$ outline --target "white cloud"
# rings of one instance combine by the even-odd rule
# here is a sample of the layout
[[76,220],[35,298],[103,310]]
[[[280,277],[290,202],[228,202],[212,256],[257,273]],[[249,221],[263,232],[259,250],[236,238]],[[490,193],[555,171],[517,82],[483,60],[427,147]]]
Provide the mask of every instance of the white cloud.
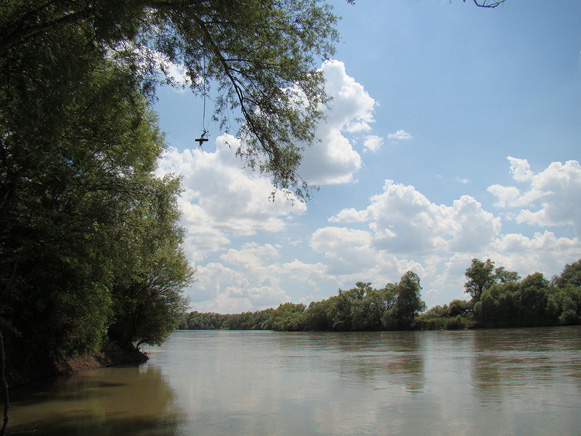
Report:
[[326,185],[350,183],[354,180],[354,175],[358,172],[362,165],[362,161],[360,155],[353,149],[350,141],[337,129],[323,129],[319,128],[319,130],[326,130],[317,135],[321,142],[313,144],[311,147],[305,149],[302,162],[299,170],[299,174],[310,183],[316,185]]
[[[369,232],[345,228],[330,227],[317,230],[312,237],[311,246],[314,250],[323,253],[329,264],[329,272],[335,275],[338,282],[346,279],[372,281],[387,277],[394,281],[407,269],[412,269],[421,276],[423,295],[429,306],[446,303],[457,298],[467,298],[464,293],[465,271],[474,257],[483,259],[490,258],[498,265],[519,272],[523,277],[537,271],[544,273],[548,278],[560,272],[564,265],[577,259],[581,250],[579,238],[557,237],[554,233],[547,231],[529,237],[519,233],[502,234],[501,217],[483,209],[481,203],[471,196],[463,195],[450,206],[435,204],[412,186],[407,186],[386,180],[382,193],[372,197],[368,206],[362,210],[347,207],[328,220],[344,224],[369,222]],[[509,203],[519,190],[494,188],[501,195],[502,203]],[[566,172],[564,166],[552,165],[549,172],[568,173],[575,170],[575,165],[570,165]],[[535,175],[531,181],[537,186],[546,186]],[[557,184],[567,193],[569,185]],[[560,197],[565,194],[554,192],[555,196]],[[555,179],[544,174],[544,179]],[[562,177],[568,181],[572,177]]]
[[531,180],[533,176],[529,163],[526,159],[522,159],[514,158],[509,156],[508,159],[510,163],[510,171],[512,174],[514,179],[519,182],[526,182]]
[[371,246],[371,235],[367,232],[358,230],[333,227],[327,227],[316,230],[311,238],[311,248],[318,252],[324,253],[325,257],[329,260],[329,272],[333,274],[348,274],[353,273],[374,264],[374,252]]
[[479,251],[486,247],[499,235],[501,228],[501,220],[483,209],[480,203],[470,196],[465,195],[460,198],[460,200],[454,200],[452,213],[450,217],[453,221],[454,230],[451,234],[452,238],[448,241],[447,252],[468,252]]
[[515,187],[506,187],[497,184],[490,186],[487,190],[499,200],[493,204],[497,207],[503,208],[507,207],[512,204],[515,204],[516,200],[521,196],[519,189]]
[[186,230],[186,247],[191,259],[195,261],[201,261],[211,253],[220,250],[229,243],[231,236],[252,235],[259,231],[270,232],[279,232],[285,230],[287,223],[286,218],[306,212],[306,204],[279,195],[275,202],[268,200],[273,188],[268,179],[241,168],[241,161],[234,155],[240,140],[228,135],[222,135],[216,139],[216,152],[207,152],[197,148],[180,151],[170,148],[159,163],[158,174],[173,173],[181,175],[184,192],[179,201],[182,217],[182,223]]
[[340,211],[337,215],[330,218],[329,219],[330,222],[347,223],[352,223],[363,222],[368,220],[368,215],[366,210],[360,211],[355,210],[357,209],[351,208],[347,208],[349,209],[344,209]]
[[[326,92],[332,99],[324,112],[325,117],[317,128],[316,136],[320,141],[305,149],[303,158],[299,172],[304,179],[315,185],[340,184],[352,182],[355,174],[362,166],[361,156],[355,151],[351,142],[345,135],[370,131],[376,102],[369,95],[362,86],[346,73],[345,66],[342,62],[333,60],[324,62],[322,69],[326,82]],[[366,147],[379,147],[380,143],[372,138],[368,144],[366,141]]]
[[395,142],[396,141],[405,141],[413,139],[413,136],[409,133],[404,130],[399,129],[394,133],[392,133],[388,134],[387,138]]
[[235,313],[258,310],[270,307],[275,307],[284,302],[292,301],[282,283],[300,283],[303,287],[306,283],[310,292],[318,292],[320,282],[329,278],[326,272],[326,266],[320,263],[308,264],[295,259],[291,262],[279,262],[280,256],[280,247],[269,244],[246,243],[239,249],[231,248],[220,257],[221,263],[214,262],[198,268],[196,276],[199,280],[190,286],[187,292],[194,310],[224,313]]
[[393,254],[379,250],[373,246],[373,237],[369,232],[341,227],[326,227],[315,230],[311,238],[311,247],[315,252],[322,253],[328,262],[326,272],[329,276],[334,277],[340,286],[352,287],[357,281],[367,281],[374,282],[378,286],[383,286],[388,281],[396,282],[404,272],[410,269],[418,271],[423,271],[422,267],[417,263],[411,260],[398,258]]
[[[187,86],[191,85],[192,82],[185,65],[171,61],[167,55],[159,51],[140,45],[125,41],[120,44],[118,48],[123,50],[132,51],[140,57],[140,67],[146,69],[152,68],[170,80],[176,85],[181,86],[181,92]],[[179,92],[180,88],[174,88]]]
[[[447,225],[445,217],[441,208],[433,204],[424,196],[412,187],[394,183],[392,180],[387,180],[384,186],[383,193],[372,197],[371,202],[365,211],[367,218],[374,233],[374,245],[380,248],[400,253],[411,253],[427,251],[432,251],[442,247],[445,241],[440,235]],[[448,233],[451,228],[446,229]]]
[[565,265],[579,259],[581,251],[581,244],[578,238],[558,237],[551,231],[536,232],[531,238],[518,233],[505,234],[498,237],[487,249],[480,254],[479,258],[490,258],[495,261],[497,266],[503,266],[510,270],[518,272],[523,278],[535,272],[542,272],[548,280],[554,275],[560,273]]
[[530,166],[526,160],[509,157],[511,172],[515,181],[528,184],[527,189],[520,190],[515,187],[507,187],[499,185],[492,185],[487,190],[499,200],[494,204],[499,207],[518,209],[516,220],[519,224],[525,223],[531,225],[542,226],[574,226],[577,236],[581,235],[581,179],[581,167],[577,161],[567,161],[564,165],[560,162],[553,162],[543,171],[536,174],[530,170]]
[[[306,212],[306,204],[280,197],[274,202],[268,201],[272,188],[270,180],[242,168],[234,152],[241,144],[239,139],[224,134],[216,139],[216,151],[169,149],[160,163],[159,174],[171,172],[182,175],[184,192],[179,201],[186,237],[184,248],[189,258],[197,264],[197,281],[187,290],[195,310],[230,313],[274,307],[285,301],[306,302],[335,295],[338,287],[349,288],[357,281],[369,281],[379,287],[388,281],[397,282],[404,272],[411,269],[420,275],[427,305],[439,304],[463,297],[464,272],[473,257],[489,259],[524,276],[538,270],[550,276],[559,272],[565,264],[576,260],[581,252],[580,238],[566,238],[544,229],[532,235],[503,233],[501,217],[483,209],[482,204],[472,196],[464,195],[447,205],[434,203],[415,187],[386,180],[380,193],[371,197],[367,206],[361,209],[346,207],[327,220],[335,225],[313,230],[309,242],[310,252],[304,252],[310,263],[299,258],[285,258],[287,248],[296,254],[306,234],[289,236],[280,244],[239,243],[256,234],[275,234],[287,230],[291,219]],[[364,149],[374,152],[383,147],[383,138],[369,134],[376,104],[363,87],[347,74],[341,61],[328,61],[322,68],[332,100],[324,121],[315,132],[321,141],[306,151],[299,173],[312,184],[336,184],[352,182],[363,163],[352,142],[358,138]],[[539,226],[574,226],[578,236],[581,229],[581,167],[577,161],[555,162],[539,173],[534,173],[526,159],[508,158],[515,186],[491,185],[487,191],[497,199],[493,206],[502,210],[504,219],[514,219],[513,225],[524,224]],[[386,136],[391,141],[411,141],[414,137],[403,129]],[[459,183],[469,183],[467,179],[456,178]]]
[[384,139],[378,136],[372,135],[367,137],[364,143],[364,147],[368,150],[374,152],[378,151],[382,146],[384,141],[382,140]]
[[370,205],[364,210],[344,209],[329,220],[333,222],[355,222],[370,221],[369,227],[374,232],[373,245],[378,248],[404,254],[433,253],[477,250],[491,242],[500,233],[500,219],[483,210],[481,204],[469,196],[463,196],[454,202],[452,207],[434,204],[412,186],[405,186],[388,179],[385,183],[383,193],[372,197]]

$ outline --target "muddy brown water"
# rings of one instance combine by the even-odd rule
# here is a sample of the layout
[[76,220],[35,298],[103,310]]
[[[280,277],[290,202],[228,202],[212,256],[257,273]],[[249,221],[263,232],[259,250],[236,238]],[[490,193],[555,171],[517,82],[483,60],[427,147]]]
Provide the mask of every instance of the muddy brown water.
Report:
[[107,368],[49,380],[12,391],[10,434],[30,435],[235,436],[391,435],[581,435],[581,327],[467,331],[342,333],[291,333],[235,331],[190,331],[174,333],[162,347],[147,349],[151,359],[144,365]]

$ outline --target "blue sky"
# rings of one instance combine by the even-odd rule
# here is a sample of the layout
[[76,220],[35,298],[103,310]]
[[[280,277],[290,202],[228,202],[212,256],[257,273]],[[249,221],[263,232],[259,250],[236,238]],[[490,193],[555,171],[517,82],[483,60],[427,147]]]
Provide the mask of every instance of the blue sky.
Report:
[[327,79],[327,91],[334,97],[325,121],[316,131],[322,142],[306,152],[300,174],[321,188],[307,204],[292,204],[281,197],[270,203],[270,181],[245,170],[226,144],[238,141],[207,121],[210,139],[201,150],[194,141],[202,130],[202,100],[183,91],[161,88],[156,106],[169,148],[158,171],[182,174],[184,189],[180,204],[186,236],[184,249],[197,270],[195,283],[186,290],[193,310],[231,313],[275,307],[287,301],[308,303],[330,297],[362,280],[378,287],[397,282],[408,269],[419,274],[427,307],[464,297],[464,273],[472,258],[490,259],[524,276],[540,270],[548,279],[581,256],[581,3],[572,1],[510,0],[490,11],[459,0],[359,0],[354,7],[341,0],[333,0],[342,38],[334,58],[321,65]]

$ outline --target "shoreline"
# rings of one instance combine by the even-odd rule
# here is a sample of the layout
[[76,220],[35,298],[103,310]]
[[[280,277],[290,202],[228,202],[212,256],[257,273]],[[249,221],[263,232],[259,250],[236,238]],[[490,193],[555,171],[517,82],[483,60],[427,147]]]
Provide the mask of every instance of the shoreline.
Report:
[[146,363],[149,358],[146,353],[136,350],[132,351],[128,351],[117,349],[113,349],[85,355],[51,360],[47,360],[45,363],[22,369],[16,369],[12,368],[6,372],[7,382],[10,387],[17,387],[43,379],[74,374],[95,369],[123,365]]

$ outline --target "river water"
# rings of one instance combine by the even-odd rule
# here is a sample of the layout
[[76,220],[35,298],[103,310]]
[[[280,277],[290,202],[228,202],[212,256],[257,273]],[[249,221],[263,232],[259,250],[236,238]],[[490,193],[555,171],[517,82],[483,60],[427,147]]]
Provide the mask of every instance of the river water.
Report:
[[471,331],[340,333],[291,333],[236,331],[187,331],[174,333],[162,347],[147,349],[151,360],[140,366],[107,368],[55,379],[14,391],[9,434],[54,435],[213,436],[408,435],[581,435],[581,327]]

